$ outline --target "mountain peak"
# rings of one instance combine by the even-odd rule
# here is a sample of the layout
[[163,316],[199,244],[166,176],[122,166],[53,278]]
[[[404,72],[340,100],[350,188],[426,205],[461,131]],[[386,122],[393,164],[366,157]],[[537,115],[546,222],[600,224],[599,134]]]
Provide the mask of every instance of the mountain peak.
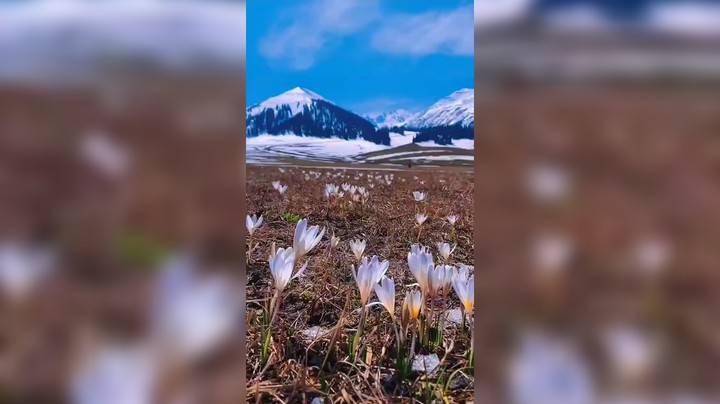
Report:
[[390,112],[379,112],[366,114],[366,118],[375,124],[375,126],[379,128],[399,126],[403,126],[405,122],[412,118],[415,114],[404,109],[398,109]]
[[300,98],[306,98],[313,99],[326,100],[322,96],[310,90],[300,87],[296,87],[280,95],[293,96]]
[[468,88],[464,88],[454,92],[448,96],[444,98],[437,103],[440,103],[444,100],[474,100],[474,89]]
[[270,98],[248,109],[248,113],[252,114],[259,111],[267,109],[274,109],[283,105],[287,105],[290,107],[294,114],[302,110],[303,106],[312,104],[315,101],[321,101],[330,102],[320,95],[310,90],[300,87],[296,87],[276,96]]
[[474,89],[470,88],[463,88],[439,100],[425,111],[417,115],[406,124],[407,127],[422,128],[437,126],[450,126],[460,124],[467,127],[473,125],[474,121]]
[[462,88],[452,93],[451,95],[454,94],[461,94],[474,93],[474,89],[472,88]]

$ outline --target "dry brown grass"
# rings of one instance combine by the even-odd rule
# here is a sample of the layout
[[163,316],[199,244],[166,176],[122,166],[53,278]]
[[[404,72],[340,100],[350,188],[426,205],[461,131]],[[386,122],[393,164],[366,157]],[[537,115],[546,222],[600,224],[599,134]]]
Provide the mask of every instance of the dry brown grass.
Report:
[[[436,253],[435,243],[442,241],[458,243],[450,262],[473,265],[473,184],[471,172],[414,170],[404,171],[370,171],[288,168],[282,173],[275,167],[248,166],[247,205],[249,214],[263,214],[264,222],[253,238],[254,248],[247,268],[248,330],[247,347],[248,401],[301,402],[317,397],[328,397],[334,402],[384,402],[417,399],[426,383],[435,384],[437,379],[414,374],[407,383],[400,385],[393,378],[395,362],[390,346],[393,333],[388,313],[379,306],[374,306],[367,319],[365,336],[372,358],[364,357],[352,367],[347,358],[348,333],[359,321],[359,294],[350,271],[354,258],[347,241],[357,238],[368,240],[365,255],[376,255],[391,262],[388,274],[397,283],[396,303],[401,303],[404,296],[403,287],[415,282],[407,266],[407,255],[410,245],[418,241],[415,213],[420,208],[429,215],[418,240]],[[262,313],[262,300],[268,296],[272,281],[267,261],[271,244],[275,241],[279,247],[291,246],[295,224],[281,218],[287,212],[308,219],[309,225],[319,225],[342,239],[337,248],[331,251],[327,237],[309,254],[306,275],[292,282],[285,291],[281,310],[273,326],[272,356],[266,366],[261,366],[259,322],[254,320]],[[367,176],[394,173],[392,186],[378,185],[369,190],[371,195],[368,207],[349,206],[347,197],[327,211],[324,189],[326,183],[368,185]],[[447,375],[468,365],[464,355],[469,345],[469,337],[458,328],[449,328],[445,336],[448,351],[440,347],[436,352]],[[472,399],[472,370],[466,370],[470,377],[456,376],[446,396],[451,403]],[[312,343],[304,339],[300,332],[318,325],[325,333]],[[421,205],[412,200],[414,190],[428,191],[428,201]],[[270,185],[275,179],[290,186],[283,197]],[[454,232],[444,217],[453,213],[460,215]],[[305,180],[302,170],[323,172],[321,178]],[[445,304],[458,308],[457,298],[453,295]],[[342,173],[342,177],[326,177],[325,172]],[[341,318],[344,323],[341,329],[336,328]],[[320,369],[327,354],[329,359]]]

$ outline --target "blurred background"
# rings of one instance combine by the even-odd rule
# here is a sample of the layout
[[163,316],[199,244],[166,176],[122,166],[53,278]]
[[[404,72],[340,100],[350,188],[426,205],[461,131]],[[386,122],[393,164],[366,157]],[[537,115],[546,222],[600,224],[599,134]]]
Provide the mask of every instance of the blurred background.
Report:
[[244,360],[241,356],[244,311],[240,309],[245,290],[240,278],[244,257],[244,182],[243,147],[244,113],[245,5],[243,1],[135,0],[39,0],[0,2],[0,403],[235,403],[243,401]]
[[609,0],[587,1],[475,0],[476,155],[476,308],[478,398],[487,402],[540,403],[720,403],[720,293],[720,210],[720,86],[720,1]]

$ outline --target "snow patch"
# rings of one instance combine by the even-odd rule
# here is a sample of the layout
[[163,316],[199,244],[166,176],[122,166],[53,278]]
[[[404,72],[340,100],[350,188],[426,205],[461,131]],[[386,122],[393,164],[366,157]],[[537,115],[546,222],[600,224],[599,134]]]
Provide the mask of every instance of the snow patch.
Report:
[[453,147],[471,150],[475,149],[474,148],[474,139],[454,139],[450,145],[442,145],[432,141],[418,142],[417,145],[428,147]]
[[373,152],[386,149],[391,146],[378,145],[372,142],[360,139],[347,140],[336,138],[324,138],[306,137],[289,134],[285,135],[274,135],[264,134],[246,140],[248,162],[263,162],[284,157],[320,161],[348,160],[352,157],[360,154]]
[[403,135],[396,133],[390,133],[390,147],[397,147],[405,145],[412,143],[413,138],[415,134],[414,132],[407,132]]
[[416,158],[417,160],[432,161],[455,161],[459,160],[468,161],[474,161],[474,156],[470,155],[443,155],[441,156],[424,156]]

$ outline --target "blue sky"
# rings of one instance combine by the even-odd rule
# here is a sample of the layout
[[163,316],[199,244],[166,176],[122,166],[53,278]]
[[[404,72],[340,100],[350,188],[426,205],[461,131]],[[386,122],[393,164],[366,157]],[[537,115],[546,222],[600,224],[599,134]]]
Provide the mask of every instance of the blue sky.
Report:
[[473,88],[473,0],[467,0],[260,0],[248,0],[246,4],[247,16],[247,107],[295,87],[305,87],[344,107],[360,113],[382,112],[401,108],[417,111],[461,88]]

